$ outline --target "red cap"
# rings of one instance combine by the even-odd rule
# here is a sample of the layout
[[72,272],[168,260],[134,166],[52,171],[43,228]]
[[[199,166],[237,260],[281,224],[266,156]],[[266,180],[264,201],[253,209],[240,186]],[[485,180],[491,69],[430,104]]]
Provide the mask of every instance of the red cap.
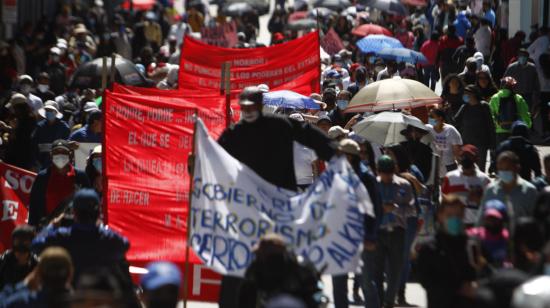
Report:
[[479,156],[478,155],[479,152],[477,147],[473,145],[469,144],[462,146],[461,150],[461,154],[465,156],[469,156],[471,158],[475,159]]
[[493,217],[499,219],[503,219],[503,217],[501,213],[497,210],[492,208],[488,209],[487,209],[484,214],[485,217]]

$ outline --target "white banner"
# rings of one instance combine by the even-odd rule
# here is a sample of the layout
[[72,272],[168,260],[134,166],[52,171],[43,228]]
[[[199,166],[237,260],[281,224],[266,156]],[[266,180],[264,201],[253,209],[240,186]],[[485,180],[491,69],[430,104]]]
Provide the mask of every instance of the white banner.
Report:
[[191,245],[205,265],[222,274],[242,277],[253,257],[252,248],[262,235],[271,232],[279,233],[296,253],[309,259],[319,270],[324,269],[324,274],[341,274],[355,271],[361,254],[364,230],[364,214],[374,216],[372,204],[366,189],[345,158],[334,158],[328,165],[326,170],[308,190],[301,194],[277,187],[264,180],[249,168],[230,155],[214,140],[210,137],[199,119],[196,135],[196,156],[191,215]]

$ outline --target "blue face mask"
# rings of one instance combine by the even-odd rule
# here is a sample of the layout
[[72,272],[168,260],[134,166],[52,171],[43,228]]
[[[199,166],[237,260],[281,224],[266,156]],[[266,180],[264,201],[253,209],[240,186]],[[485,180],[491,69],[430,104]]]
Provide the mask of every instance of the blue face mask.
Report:
[[56,113],[54,112],[48,111],[45,113],[47,121],[52,122],[56,119]]
[[98,173],[99,172],[101,175],[102,171],[102,160],[101,158],[97,158],[92,160],[92,164]]
[[432,125],[434,128],[437,124],[437,121],[435,119],[431,118],[428,119],[428,124]]
[[337,103],[338,108],[341,110],[345,110],[347,107],[349,103],[349,101],[345,100],[337,100],[336,105]]
[[376,58],[374,57],[370,57],[368,61],[370,64],[374,64],[376,62]]
[[445,227],[448,234],[452,236],[457,236],[463,233],[463,224],[462,220],[458,217],[449,217],[445,222]]
[[462,98],[464,103],[469,103],[470,99],[469,95],[464,94]]
[[507,184],[511,184],[515,180],[515,176],[514,172],[510,171],[498,171],[498,176],[500,179],[502,181]]

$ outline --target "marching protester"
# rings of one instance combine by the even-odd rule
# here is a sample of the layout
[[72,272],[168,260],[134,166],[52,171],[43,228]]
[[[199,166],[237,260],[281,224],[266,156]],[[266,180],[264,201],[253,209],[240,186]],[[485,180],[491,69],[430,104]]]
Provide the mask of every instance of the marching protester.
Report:
[[[90,304],[117,307],[176,307],[184,295],[179,292],[186,278],[179,275],[180,264],[166,263],[186,244],[163,237],[169,232],[195,232],[184,223],[188,213],[199,215],[185,184],[197,180],[181,171],[194,168],[160,153],[176,144],[187,151],[193,143],[190,114],[182,116],[177,106],[198,107],[198,115],[226,152],[285,194],[320,195],[320,187],[342,182],[347,192],[326,205],[356,224],[326,225],[321,234],[306,234],[309,249],[330,235],[345,234],[323,257],[338,260],[362,260],[353,268],[325,273],[313,254],[296,251],[288,229],[301,226],[297,218],[287,223],[259,221],[254,243],[242,248],[250,252],[245,260],[230,243],[236,245],[249,221],[232,221],[234,212],[209,211],[192,223],[221,227],[233,242],[224,242],[213,233],[203,243],[191,238],[189,247],[210,250],[214,262],[206,262],[206,254],[197,253],[205,268],[218,270],[222,251],[231,254],[229,266],[243,266],[240,277],[223,273],[220,295],[205,291],[221,307],[324,307],[327,293],[336,308],[346,308],[353,304],[377,308],[421,304],[408,281],[415,276],[427,293],[427,307],[512,307],[528,307],[526,291],[548,267],[550,160],[546,154],[549,131],[550,58],[547,4],[533,5],[532,28],[527,41],[523,3],[520,12],[507,0],[375,1],[276,1],[275,11],[257,1],[188,1],[181,8],[176,1],[58,1],[37,14],[37,6],[17,3],[17,22],[6,21],[0,36],[0,167],[7,167],[0,180],[3,188],[0,223],[0,307],[80,307]],[[271,210],[284,208],[291,203],[263,202],[239,187],[205,186],[200,193],[227,197],[214,208],[241,202],[258,216],[273,218]],[[264,106],[264,94],[289,89],[311,100]],[[398,123],[378,122],[364,131],[360,127],[377,115],[387,111],[412,116]],[[231,60],[229,93],[220,94],[220,59]],[[152,234],[135,236],[112,210],[121,208],[133,224]],[[336,160],[343,163],[348,170],[356,175],[327,180]],[[178,208],[159,202],[153,188],[161,190],[164,198],[174,192]],[[103,143],[87,153],[74,154],[80,143]],[[354,215],[341,209],[363,204],[371,212]],[[114,54],[116,61],[113,69],[102,69],[101,59]],[[121,89],[136,93],[123,98],[124,105],[110,98]],[[323,199],[304,214],[303,221],[314,218]],[[160,261],[139,270],[141,256]],[[124,187],[112,183],[125,174],[132,182]],[[132,120],[140,123],[138,131],[117,123]],[[122,158],[118,156],[126,143],[136,146]],[[152,242],[161,242],[164,248],[146,252]],[[319,284],[332,278],[332,293]],[[270,59],[272,52],[287,58],[278,63]],[[487,152],[491,153],[492,165],[486,175]],[[346,199],[361,188],[363,197]],[[195,64],[193,57],[217,64]],[[145,100],[159,103],[146,111]],[[283,111],[281,115],[268,115],[266,109]],[[139,304],[134,289],[144,290]],[[297,47],[302,37],[315,39]],[[148,272],[130,276],[129,261],[135,272]],[[193,52],[192,44],[199,44],[202,52]],[[125,138],[112,137],[113,123],[117,133]],[[148,177],[156,176],[160,181],[151,184]],[[353,292],[347,290],[353,275]],[[386,83],[403,87],[382,88]],[[179,129],[170,130],[172,121]],[[139,207],[132,204],[141,197]]]

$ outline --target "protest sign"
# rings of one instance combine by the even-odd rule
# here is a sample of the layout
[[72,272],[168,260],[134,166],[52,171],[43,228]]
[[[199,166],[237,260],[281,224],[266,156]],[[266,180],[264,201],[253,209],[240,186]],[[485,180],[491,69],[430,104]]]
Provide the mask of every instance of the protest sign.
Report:
[[196,157],[193,184],[191,216],[191,237],[190,242],[198,257],[209,267],[222,274],[242,277],[247,267],[252,260],[252,248],[259,240],[261,236],[269,232],[279,233],[296,253],[307,258],[319,269],[324,269],[326,274],[343,274],[356,270],[361,253],[364,230],[364,215],[374,216],[372,204],[366,189],[347,161],[345,157],[335,158],[328,165],[327,169],[311,187],[301,195],[272,185],[229,154],[209,136],[203,124],[199,120],[196,133]]
[[321,40],[321,45],[324,50],[331,56],[337,53],[343,49],[345,48],[340,38],[333,28],[330,28],[330,29],[324,36]]
[[0,162],[0,195],[1,199],[0,238],[0,253],[11,247],[11,234],[14,228],[18,225],[26,223],[28,215],[28,207],[30,199],[30,192],[34,181],[36,177],[35,173],[25,170]]
[[[198,105],[180,97],[171,97],[149,96],[115,93],[107,91],[105,95],[105,124],[104,157],[106,184],[104,196],[109,227],[127,237],[131,244],[127,257],[132,265],[155,260],[169,260],[181,265],[185,262],[185,254],[187,230],[187,215],[189,191],[189,177],[187,165],[187,158],[192,149],[193,121],[195,110],[203,117],[216,134],[220,134],[225,127],[224,111],[217,109]],[[210,292],[190,292],[192,300],[215,301],[218,293]],[[192,253],[189,261],[194,267],[202,262]]]
[[84,170],[86,167],[87,160],[91,152],[96,146],[101,145],[100,143],[79,143],[79,144],[78,148],[74,151],[75,166],[77,169]]
[[201,40],[206,43],[210,45],[228,48],[234,48],[238,41],[235,21],[229,23],[224,23],[220,25],[217,24],[213,26],[206,26],[201,29]]
[[220,86],[222,63],[231,62],[231,89],[238,91],[247,86],[262,84],[267,84],[271,89],[299,78],[306,74],[311,79],[304,83],[310,85],[307,95],[320,92],[320,77],[319,73],[320,55],[318,32],[314,32],[295,40],[281,44],[264,48],[235,49],[216,47],[186,36],[184,42],[184,47],[181,54],[179,77],[179,88],[192,90],[203,89],[218,90]]

